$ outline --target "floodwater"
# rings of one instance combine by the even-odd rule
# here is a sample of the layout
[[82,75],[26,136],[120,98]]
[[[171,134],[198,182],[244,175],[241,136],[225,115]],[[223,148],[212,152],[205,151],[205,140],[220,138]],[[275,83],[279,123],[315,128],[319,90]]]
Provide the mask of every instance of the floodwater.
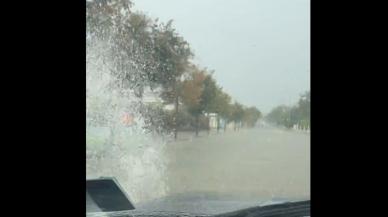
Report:
[[168,170],[168,182],[170,193],[197,192],[203,192],[224,193],[238,196],[268,198],[274,197],[291,198],[308,197],[310,190],[310,134],[299,132],[276,129],[245,129],[238,131],[228,131],[224,133],[207,135],[205,131],[197,138],[193,137],[191,133],[184,133],[176,142],[172,142],[167,146],[166,153],[169,159]]
[[309,200],[310,194],[310,133],[273,129],[254,128],[256,129],[243,129],[239,131],[231,131],[217,133],[213,132],[209,135],[202,131],[199,137],[195,137],[193,133],[179,133],[177,141],[172,141],[166,146],[165,153],[169,161],[166,173],[167,178],[166,182],[169,189],[169,196],[148,205],[145,209],[159,210],[196,211],[201,211],[205,213],[217,213],[234,210],[277,200],[285,201]]

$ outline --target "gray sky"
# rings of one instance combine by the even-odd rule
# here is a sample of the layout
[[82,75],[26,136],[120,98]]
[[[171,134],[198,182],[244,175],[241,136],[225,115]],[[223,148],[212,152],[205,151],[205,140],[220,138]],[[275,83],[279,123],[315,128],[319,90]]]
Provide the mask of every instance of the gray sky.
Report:
[[298,101],[300,93],[310,89],[310,0],[304,0],[174,0],[132,0],[135,4],[134,9],[144,12],[152,18],[158,18],[162,22],[166,22],[170,19],[174,20],[174,27],[190,44],[196,56],[194,61],[203,67],[215,70],[215,77],[217,81],[233,98],[246,105],[258,107],[262,112],[267,112],[272,108],[280,104],[290,105]]

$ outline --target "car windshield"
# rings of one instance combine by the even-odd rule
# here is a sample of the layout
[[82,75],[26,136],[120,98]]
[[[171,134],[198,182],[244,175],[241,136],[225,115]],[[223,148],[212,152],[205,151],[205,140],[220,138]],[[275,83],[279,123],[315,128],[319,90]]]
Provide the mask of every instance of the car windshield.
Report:
[[86,123],[87,179],[97,179],[101,177],[114,177],[128,196],[138,212],[179,212],[213,214],[224,213],[255,206],[294,201],[310,200],[310,0],[242,0],[238,1],[202,0],[86,0],[86,24],[87,118]]

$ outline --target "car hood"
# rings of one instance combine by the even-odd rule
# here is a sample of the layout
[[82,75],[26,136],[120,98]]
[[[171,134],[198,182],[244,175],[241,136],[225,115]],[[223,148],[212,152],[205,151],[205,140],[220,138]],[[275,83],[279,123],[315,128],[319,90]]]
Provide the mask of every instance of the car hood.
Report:
[[139,203],[133,213],[144,213],[176,213],[195,214],[195,216],[209,216],[232,212],[255,207],[263,207],[278,204],[282,204],[299,201],[308,201],[308,199],[275,198],[269,199],[256,199],[240,198],[229,195],[224,195],[208,193],[187,193],[181,194],[172,195],[154,200],[144,203]]

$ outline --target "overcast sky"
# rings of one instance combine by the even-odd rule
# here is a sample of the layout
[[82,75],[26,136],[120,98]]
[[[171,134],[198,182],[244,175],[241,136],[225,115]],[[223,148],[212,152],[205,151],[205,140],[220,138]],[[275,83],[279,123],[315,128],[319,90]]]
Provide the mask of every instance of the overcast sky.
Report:
[[153,18],[158,18],[162,23],[172,19],[176,29],[190,44],[195,54],[194,62],[204,67],[215,70],[215,77],[217,81],[233,98],[246,105],[258,107],[262,112],[267,112],[272,108],[280,104],[290,105],[296,103],[301,93],[310,89],[310,0],[304,0],[159,0],[133,0],[135,10],[141,11]]

